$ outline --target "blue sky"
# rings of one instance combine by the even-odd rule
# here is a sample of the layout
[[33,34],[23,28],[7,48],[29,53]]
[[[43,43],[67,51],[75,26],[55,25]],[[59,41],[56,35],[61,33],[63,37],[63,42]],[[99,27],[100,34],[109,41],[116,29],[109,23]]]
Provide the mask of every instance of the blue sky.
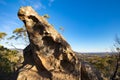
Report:
[[[15,28],[23,26],[23,23],[18,19],[17,14],[18,10],[20,7],[21,6],[32,6],[40,15],[49,14],[50,18],[51,19],[48,19],[49,22],[54,25],[55,29],[57,29],[65,38],[69,43],[71,46],[73,50],[80,52],[103,52],[110,51],[113,46],[115,38],[115,34],[116,35],[120,36],[120,0],[0,0],[0,22],[1,26],[0,31],[3,32],[7,32],[8,36],[10,36]],[[24,47],[24,45],[15,43],[17,44],[14,44],[19,48]],[[60,25],[64,27],[64,32],[61,32],[59,29]]]

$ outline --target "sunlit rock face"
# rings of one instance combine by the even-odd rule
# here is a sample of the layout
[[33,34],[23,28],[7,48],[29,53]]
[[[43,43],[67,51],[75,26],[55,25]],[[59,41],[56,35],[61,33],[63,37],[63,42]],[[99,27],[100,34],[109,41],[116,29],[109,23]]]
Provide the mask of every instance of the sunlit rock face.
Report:
[[84,75],[80,74],[83,73],[86,75],[88,75],[87,73],[87,69],[81,70],[81,63],[74,52],[72,50],[70,46],[60,34],[56,31],[52,25],[47,22],[45,18],[39,15],[29,6],[25,7],[22,7],[20,8],[18,13],[18,17],[23,21],[27,31],[30,43],[24,50],[24,61],[23,65],[18,71],[16,78],[13,79],[18,80],[102,80],[97,78],[93,79],[89,79],[89,75],[88,78],[84,78]]

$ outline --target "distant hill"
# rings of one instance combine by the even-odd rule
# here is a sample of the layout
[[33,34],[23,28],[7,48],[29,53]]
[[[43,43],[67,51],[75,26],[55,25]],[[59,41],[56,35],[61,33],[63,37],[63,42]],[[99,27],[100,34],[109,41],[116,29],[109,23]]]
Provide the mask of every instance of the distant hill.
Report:
[[74,52],[79,55],[90,56],[96,56],[94,55],[98,56],[102,56],[100,57],[104,56],[109,55],[114,55],[118,52]]

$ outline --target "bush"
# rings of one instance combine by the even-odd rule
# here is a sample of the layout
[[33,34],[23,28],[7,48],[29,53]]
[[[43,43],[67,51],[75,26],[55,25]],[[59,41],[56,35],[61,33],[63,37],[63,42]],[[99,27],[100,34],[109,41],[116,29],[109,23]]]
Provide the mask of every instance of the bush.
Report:
[[15,71],[15,65],[16,65],[19,58],[17,55],[18,51],[14,50],[10,50],[6,48],[5,48],[2,46],[0,46],[0,73],[4,73],[2,72],[7,73],[11,73]]

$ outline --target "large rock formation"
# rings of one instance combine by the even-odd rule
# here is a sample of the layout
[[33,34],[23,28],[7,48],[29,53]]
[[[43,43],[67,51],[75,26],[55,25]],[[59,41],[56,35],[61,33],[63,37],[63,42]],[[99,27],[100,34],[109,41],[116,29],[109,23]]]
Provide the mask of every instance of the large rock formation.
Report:
[[[52,25],[48,23],[44,17],[40,16],[30,7],[22,7],[19,9],[18,16],[24,23],[28,34],[28,35],[30,43],[24,50],[24,62],[22,67],[20,68],[16,77],[15,80],[99,80],[101,80],[94,76],[93,74],[95,73],[91,72],[89,72],[89,74],[91,73],[90,78],[89,77],[87,73],[87,70],[89,69],[85,69],[81,70],[81,63],[78,59],[74,52],[72,50],[70,46],[60,34],[54,29]],[[88,77],[84,77],[85,76],[80,73],[84,73]],[[83,77],[81,77],[82,75]],[[95,77],[95,79],[93,78]]]

